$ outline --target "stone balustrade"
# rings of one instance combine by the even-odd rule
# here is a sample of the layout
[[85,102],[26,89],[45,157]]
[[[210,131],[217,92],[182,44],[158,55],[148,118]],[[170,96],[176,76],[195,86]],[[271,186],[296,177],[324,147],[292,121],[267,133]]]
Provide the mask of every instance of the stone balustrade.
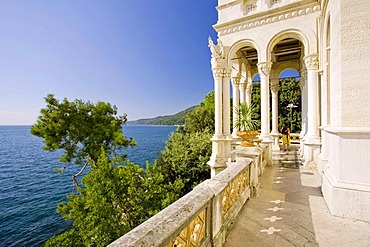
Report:
[[203,182],[197,186],[190,192],[157,214],[129,232],[109,245],[111,247],[124,246],[128,247],[151,246],[166,246],[171,247],[178,246],[199,246],[203,247],[214,246],[218,247],[223,246],[227,233],[235,218],[247,200],[252,195],[256,193],[259,182],[259,177],[262,173],[267,148],[237,148],[233,151],[236,156],[236,161],[229,163],[227,168],[215,176]]

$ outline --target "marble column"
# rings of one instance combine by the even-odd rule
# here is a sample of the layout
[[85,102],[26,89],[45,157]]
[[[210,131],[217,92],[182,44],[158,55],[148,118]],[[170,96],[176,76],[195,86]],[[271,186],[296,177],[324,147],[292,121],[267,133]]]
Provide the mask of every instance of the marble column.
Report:
[[252,97],[253,85],[252,81],[249,81],[247,85],[246,86],[246,101],[248,105],[251,105],[252,101]]
[[240,103],[245,103],[246,101],[246,92],[247,84],[247,80],[243,80],[245,81],[241,81],[240,84],[239,88],[240,90]]
[[300,137],[300,139],[303,139],[306,134],[307,130],[307,87],[306,85],[307,71],[304,69],[301,70],[300,79],[300,84],[301,96],[302,122]]
[[231,155],[231,143],[233,139],[231,136],[231,127],[230,118],[231,120],[230,113],[230,89],[231,69],[226,68],[228,69],[224,69],[223,80],[223,130],[225,145],[224,154],[227,161],[230,161]]
[[307,133],[305,138],[307,143],[316,144],[320,142],[319,129],[319,116],[318,93],[318,54],[313,54],[308,56],[304,57],[304,60],[307,71],[307,94],[308,98],[307,113]]
[[232,109],[233,115],[233,130],[232,137],[234,138],[238,138],[238,136],[236,134],[239,130],[236,126],[239,116],[236,109],[240,108],[239,107],[239,88],[241,77],[239,73],[237,76],[232,78],[233,99],[233,105]]
[[263,141],[268,142],[272,139],[270,138],[270,134],[269,109],[269,77],[272,64],[271,62],[263,62],[257,64],[260,77],[261,81],[261,132],[260,137]]
[[280,150],[279,145],[279,138],[278,119],[278,104],[279,98],[278,100],[279,83],[279,79],[277,78],[273,78],[275,79],[271,79],[271,84],[272,104],[272,129],[271,136],[272,136],[274,140],[272,148],[274,149],[272,150]]
[[213,70],[214,81],[215,107],[215,136],[219,137],[223,136],[223,117],[222,113],[223,91],[223,68],[220,69],[218,68],[214,69]]
[[[223,96],[223,82],[224,68],[220,67],[213,66],[212,73],[213,71],[214,83],[215,105],[215,135],[211,138],[212,144],[212,154],[207,164],[211,166],[211,175],[212,177],[227,167],[224,152],[225,147],[225,143],[223,133],[223,116],[222,112]],[[216,64],[217,60],[214,63]]]

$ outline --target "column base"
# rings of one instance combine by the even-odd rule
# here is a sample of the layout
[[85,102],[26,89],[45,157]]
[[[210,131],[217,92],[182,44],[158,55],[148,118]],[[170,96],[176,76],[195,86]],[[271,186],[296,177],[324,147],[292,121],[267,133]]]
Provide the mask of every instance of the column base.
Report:
[[259,136],[260,139],[262,139],[262,142],[271,142],[272,140],[272,138],[270,134],[262,134],[262,132]]
[[211,174],[212,178],[214,176],[223,170],[227,167],[227,162],[231,162],[231,144],[233,140],[230,135],[226,135],[226,136],[220,134],[216,134],[211,138],[212,144],[212,154],[210,159],[207,163],[211,168]]
[[272,132],[271,135],[273,138],[272,151],[280,151],[279,139],[280,135],[278,132]]

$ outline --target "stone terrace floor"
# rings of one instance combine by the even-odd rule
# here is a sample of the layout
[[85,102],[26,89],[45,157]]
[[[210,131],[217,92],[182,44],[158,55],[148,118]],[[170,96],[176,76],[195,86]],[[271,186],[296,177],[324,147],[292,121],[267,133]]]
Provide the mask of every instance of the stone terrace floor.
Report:
[[332,216],[329,212],[320,190],[320,175],[315,171],[304,169],[299,161],[297,151],[295,150],[288,152],[281,152],[277,154],[278,161],[274,161],[273,166],[267,166],[264,171],[261,181],[261,185],[258,196],[247,201],[228,235],[226,239],[225,247],[236,247],[259,246],[264,247],[275,246],[279,247],[300,246],[313,246],[336,247],[340,246],[361,247],[370,247],[370,224],[368,223]]

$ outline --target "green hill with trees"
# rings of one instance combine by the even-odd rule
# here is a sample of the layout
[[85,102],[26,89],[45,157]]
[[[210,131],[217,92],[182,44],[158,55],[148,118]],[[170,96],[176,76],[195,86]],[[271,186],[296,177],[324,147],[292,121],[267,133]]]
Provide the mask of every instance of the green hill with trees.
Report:
[[187,114],[193,111],[197,106],[193,106],[173,115],[157,116],[159,117],[152,118],[142,119],[131,121],[129,121],[125,124],[130,125],[184,125]]

